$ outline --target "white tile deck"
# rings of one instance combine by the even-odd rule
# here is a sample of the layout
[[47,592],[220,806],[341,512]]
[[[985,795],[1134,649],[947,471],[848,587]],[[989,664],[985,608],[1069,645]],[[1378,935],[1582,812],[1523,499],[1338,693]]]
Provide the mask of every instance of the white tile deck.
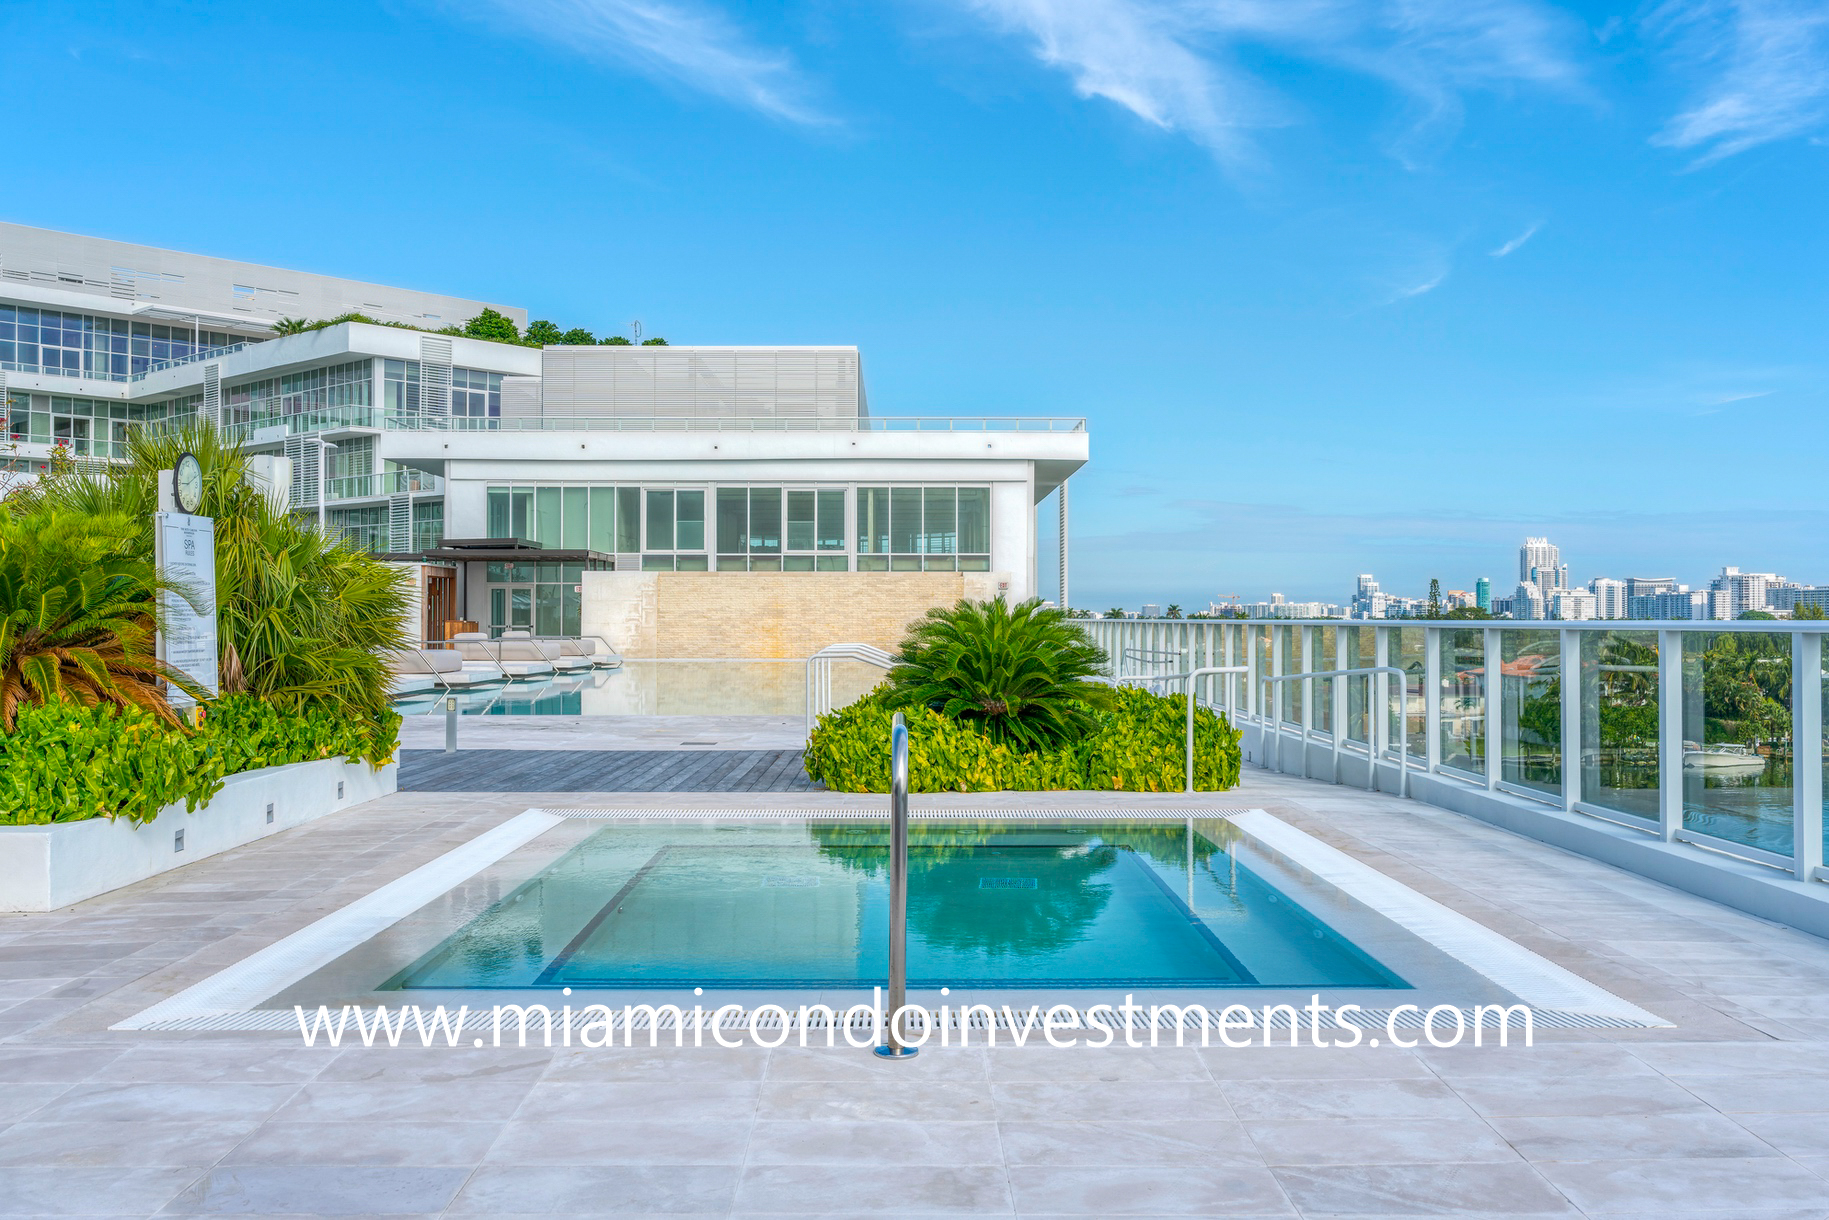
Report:
[[[1554,1031],[1531,1050],[955,1051],[890,1065],[857,1051],[306,1050],[279,1035],[114,1033],[107,1028],[535,805],[697,807],[706,797],[399,794],[61,912],[0,918],[0,1215],[263,1215],[1076,1216],[1421,1217],[1561,1216],[1826,1220],[1829,1210],[1829,944],[1425,805],[1249,771],[1235,802],[1261,806],[1356,858],[1676,1024],[1674,1029]],[[1075,806],[1181,808],[1186,798],[1090,793]],[[1064,802],[1064,797],[921,797],[955,805]],[[881,799],[795,793],[794,803],[848,805]]]

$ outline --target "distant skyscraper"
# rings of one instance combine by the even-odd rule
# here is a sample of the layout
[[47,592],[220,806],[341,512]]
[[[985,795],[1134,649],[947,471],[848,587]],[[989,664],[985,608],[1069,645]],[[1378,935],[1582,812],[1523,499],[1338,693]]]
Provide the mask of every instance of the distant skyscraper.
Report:
[[1627,586],[1625,582],[1608,578],[1597,578],[1589,583],[1589,590],[1595,597],[1595,617],[1601,619],[1622,619],[1627,617]]
[[1545,538],[1527,537],[1520,549],[1519,568],[1519,581],[1523,583],[1538,584],[1537,573],[1541,571],[1554,571],[1560,563],[1559,549]]
[[1487,577],[1481,577],[1475,583],[1475,603],[1480,609],[1488,612],[1492,612],[1491,583]]
[[1568,566],[1561,564],[1559,549],[1545,538],[1527,537],[1520,549],[1520,582],[1534,585],[1545,603],[1549,602],[1554,592],[1567,587]]

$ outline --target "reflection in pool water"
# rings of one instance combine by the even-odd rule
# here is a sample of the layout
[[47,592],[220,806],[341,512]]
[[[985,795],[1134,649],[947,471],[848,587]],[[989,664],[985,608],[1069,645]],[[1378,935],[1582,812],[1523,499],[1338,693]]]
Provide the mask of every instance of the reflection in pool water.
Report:
[[[455,692],[461,714],[470,716],[645,715],[801,715],[805,709],[805,661],[626,661],[620,669],[563,674]],[[865,693],[883,677],[881,670],[861,663],[837,662],[832,665],[833,705],[847,703]],[[443,692],[428,692],[397,700],[394,705],[404,716],[443,714]]]

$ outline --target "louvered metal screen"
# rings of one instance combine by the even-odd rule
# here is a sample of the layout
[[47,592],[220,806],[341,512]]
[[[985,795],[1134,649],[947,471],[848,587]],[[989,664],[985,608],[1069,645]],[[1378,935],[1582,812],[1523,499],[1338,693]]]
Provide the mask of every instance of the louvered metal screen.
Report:
[[442,418],[450,415],[452,345],[449,339],[421,336],[420,343],[419,410],[422,418]]

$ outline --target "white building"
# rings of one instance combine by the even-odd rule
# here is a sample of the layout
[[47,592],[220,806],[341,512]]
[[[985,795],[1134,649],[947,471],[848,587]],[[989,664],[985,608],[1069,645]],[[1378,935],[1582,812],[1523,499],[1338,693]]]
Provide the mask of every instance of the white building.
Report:
[[1748,611],[1770,611],[1768,592],[1771,587],[1788,584],[1777,574],[1742,572],[1736,567],[1724,566],[1720,574],[1710,582],[1711,617],[1717,619],[1733,619]]
[[1551,616],[1558,620],[1591,620],[1597,618],[1597,596],[1590,591],[1559,589],[1554,594],[1550,604]]
[[1595,598],[1595,617],[1601,619],[1627,619],[1627,587],[1626,582],[1609,578],[1596,578],[1590,582],[1588,588]]
[[[426,591],[428,626],[442,617],[559,635],[579,630],[584,571],[883,573],[978,573],[1014,598],[1037,593],[1036,505],[1089,459],[1084,420],[923,418],[872,413],[856,347],[522,346],[439,332],[492,308],[522,326],[528,314],[517,308],[0,223],[0,392],[15,468],[42,469],[53,448],[102,459],[122,456],[130,427],[201,416],[235,432],[253,449],[293,458],[293,506],[373,548],[454,572],[455,587]],[[276,337],[280,318],[329,318],[352,312],[375,318]]]

